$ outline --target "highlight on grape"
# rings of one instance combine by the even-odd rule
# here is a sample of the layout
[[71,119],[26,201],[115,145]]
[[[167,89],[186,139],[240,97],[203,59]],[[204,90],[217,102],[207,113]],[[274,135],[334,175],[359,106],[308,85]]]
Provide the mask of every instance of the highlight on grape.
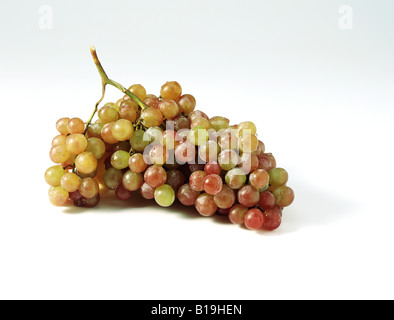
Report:
[[[103,95],[96,105],[90,119],[86,122],[79,118],[63,117],[56,122],[57,135],[53,138],[49,156],[54,164],[45,173],[45,179],[50,187],[48,194],[50,202],[56,206],[72,205],[87,208],[98,206],[102,194],[112,191],[115,197],[121,201],[130,201],[134,192],[139,192],[143,198],[153,200],[162,207],[169,207],[178,201],[185,206],[194,206],[201,216],[227,215],[232,223],[245,226],[252,230],[262,229],[272,231],[281,226],[284,208],[290,206],[294,200],[294,191],[287,185],[289,177],[286,169],[278,168],[274,155],[266,152],[264,143],[258,139],[256,125],[251,121],[233,124],[225,117],[217,116],[209,118],[204,112],[196,110],[197,103],[195,97],[190,94],[184,94],[181,85],[175,81],[167,82],[161,87],[160,95],[149,94],[141,84],[134,84],[127,89],[107,76],[98,58],[95,47],[91,47],[92,56],[102,80]],[[122,95],[118,101],[107,103],[99,107],[104,99],[107,85],[113,86],[121,91]]]

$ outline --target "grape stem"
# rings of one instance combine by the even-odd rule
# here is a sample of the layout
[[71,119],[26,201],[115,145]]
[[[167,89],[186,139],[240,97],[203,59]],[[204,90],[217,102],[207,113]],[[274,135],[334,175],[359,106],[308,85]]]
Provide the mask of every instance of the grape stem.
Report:
[[139,98],[116,81],[109,79],[103,67],[102,66],[97,54],[95,46],[90,46],[90,51],[94,62],[97,68],[101,78],[102,82],[102,95],[100,100],[96,103],[95,108],[86,126],[84,134],[86,133],[94,117],[98,110],[98,107],[104,99],[107,85],[111,85],[118,89],[128,96],[138,104],[141,108],[143,110],[147,109],[147,107]]

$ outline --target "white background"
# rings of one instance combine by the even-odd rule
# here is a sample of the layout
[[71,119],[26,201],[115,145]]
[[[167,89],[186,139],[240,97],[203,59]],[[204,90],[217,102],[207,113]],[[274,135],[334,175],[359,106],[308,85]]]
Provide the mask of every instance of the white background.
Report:
[[[20,1],[2,0],[0,6],[0,68],[1,136],[0,298],[7,299],[378,299],[394,298],[393,170],[394,68],[394,6],[391,0],[369,1],[282,0],[270,1],[65,1]],[[139,82],[156,95],[164,81],[175,80],[198,99],[198,108],[212,116],[224,115],[236,122],[251,120],[257,124],[260,137],[290,175],[289,183],[296,193],[296,201],[285,213],[282,227],[274,233],[251,232],[228,223],[223,218],[201,218],[192,210],[177,206],[166,209],[135,199],[125,204],[106,199],[97,210],[51,207],[43,174],[51,164],[48,154],[57,119],[64,116],[87,118],[100,94],[100,80],[89,54],[89,43],[94,43],[109,75],[126,86]],[[341,5],[353,6],[354,28],[346,31],[339,27]],[[48,4],[53,10],[53,29],[41,30],[39,8]],[[111,88],[106,101],[117,100],[121,95]]]

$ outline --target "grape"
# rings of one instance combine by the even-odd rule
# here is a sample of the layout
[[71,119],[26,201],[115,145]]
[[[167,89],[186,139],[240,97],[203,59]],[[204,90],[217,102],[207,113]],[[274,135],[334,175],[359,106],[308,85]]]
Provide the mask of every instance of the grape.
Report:
[[162,124],[164,120],[163,115],[161,111],[155,108],[147,108],[149,109],[144,110],[141,115],[142,123],[144,126],[148,128],[153,127],[158,127]]
[[161,139],[161,144],[166,147],[167,150],[174,150],[176,143],[176,132],[173,130],[167,130],[163,132]]
[[104,106],[104,107],[108,107],[106,106],[114,108],[116,111],[119,111],[119,105],[117,103],[109,102],[110,103],[106,103]]
[[91,123],[88,128],[87,133],[89,137],[101,138],[101,132],[103,128],[104,125],[100,122],[101,123]]
[[249,179],[249,183],[254,187],[259,190],[265,187],[269,183],[270,179],[270,177],[266,171],[262,169],[257,169],[250,174]]
[[52,146],[65,145],[66,141],[66,138],[68,138],[64,135],[60,135],[56,136],[52,141],[52,145],[51,143]]
[[235,133],[231,131],[229,132],[225,132],[219,135],[218,143],[223,150],[229,149],[227,150],[233,150],[238,148],[238,138],[235,134]]
[[213,161],[210,161],[205,165],[204,170],[207,175],[214,174],[220,175],[222,170],[220,166],[217,162]]
[[223,185],[222,179],[219,175],[211,174],[213,175],[207,175],[203,182],[203,187],[205,192],[208,194],[212,195],[216,195],[220,193],[222,189]]
[[157,188],[165,183],[167,178],[167,174],[165,170],[160,166],[157,166],[153,165],[155,166],[151,166],[145,171],[144,178],[146,183],[153,188]]
[[51,148],[50,153],[50,159],[55,163],[59,164],[64,162],[68,160],[70,156],[70,154],[65,145],[59,145]]
[[97,169],[97,165],[98,163],[96,158],[93,153],[89,152],[83,152],[76,157],[75,162],[76,169],[80,172],[84,174],[88,174],[92,173]]
[[147,140],[151,143],[160,144],[162,139],[163,131],[161,128],[157,127],[150,127],[145,133],[145,140]]
[[48,193],[49,199],[52,204],[56,206],[63,206],[68,202],[69,198],[69,193],[59,186],[55,187],[51,187]]
[[223,129],[227,129],[229,127],[229,123],[230,123],[229,119],[222,117],[214,117],[209,120],[210,128],[212,128],[216,130],[217,131],[219,131]]
[[240,151],[246,153],[251,153],[257,150],[258,144],[258,140],[256,136],[257,135],[252,135],[244,133],[239,139],[238,142]]
[[118,111],[115,109],[109,106],[104,106],[99,110],[98,115],[99,118],[103,124],[108,124],[106,123],[114,122],[118,120]]
[[196,100],[193,96],[189,94],[184,94],[186,95],[182,95],[179,99],[178,102],[180,109],[180,110],[183,114],[188,115],[195,109],[196,105]]
[[194,161],[196,154],[196,150],[195,146],[188,141],[186,142],[181,143],[175,147],[175,156],[177,161],[181,164]]
[[109,152],[123,151],[127,151],[129,153],[131,146],[129,141],[123,141],[119,142],[114,145],[110,145],[108,149],[106,150]]
[[126,189],[122,186],[120,186],[115,190],[115,194],[116,196],[119,200],[126,201],[130,199],[132,195],[132,192]]
[[257,129],[254,123],[252,122],[243,122],[239,124],[238,129],[239,135],[240,137],[244,135],[245,133],[248,135],[256,135],[257,131]]
[[270,185],[275,186],[281,186],[285,185],[288,181],[288,174],[286,170],[281,168],[273,168],[269,173],[269,181]]
[[133,172],[134,171],[129,170],[123,175],[122,184],[124,188],[130,191],[136,191],[141,188],[142,184],[143,186],[144,180],[142,174]]
[[82,134],[72,134],[66,138],[66,146],[68,151],[72,154],[77,155],[85,151],[87,147],[88,143],[86,137]]
[[204,118],[197,118],[191,122],[190,127],[192,130],[195,127],[202,127],[209,131],[210,127],[210,124],[208,120]]
[[217,194],[214,197],[215,204],[221,209],[227,209],[231,208],[234,204],[236,200],[236,196],[234,190],[225,185],[223,185],[221,191]]
[[119,119],[122,119],[130,121],[132,123],[134,123],[137,119],[137,114],[134,108],[130,106],[124,105],[126,106],[121,106],[118,113],[119,115]]
[[228,171],[225,177],[225,181],[228,186],[233,189],[239,189],[245,184],[246,180],[246,176],[242,169],[238,168],[231,169],[233,170]]
[[88,178],[95,178],[97,174],[97,167],[94,171],[88,174],[83,174],[85,173],[80,172],[76,169],[75,168],[75,172],[81,179]]
[[129,169],[136,173],[141,173],[146,170],[147,166],[147,163],[146,163],[143,155],[139,153],[137,153],[130,157],[129,162]]
[[237,204],[232,207],[229,212],[229,218],[232,223],[235,224],[243,225],[245,216],[247,213],[249,209],[239,204]]
[[218,208],[217,213],[221,215],[228,215],[230,210],[231,209],[224,209]]
[[198,191],[200,192],[204,190],[204,181],[206,177],[206,173],[203,171],[195,171],[190,175],[189,182],[190,185],[193,190]]
[[260,197],[258,205],[263,209],[266,210],[275,208],[274,207],[276,202],[275,197],[272,193],[268,191],[265,191],[260,193]]
[[167,150],[164,146],[160,145],[154,145],[151,149],[149,153],[149,157],[150,163],[151,164],[162,166],[163,165],[167,162],[169,155],[169,154]]
[[100,201],[100,196],[98,193],[96,196],[91,198],[85,199],[83,199],[83,206],[88,208],[92,208],[97,206]]
[[263,154],[259,156],[258,155],[259,165],[258,169],[262,169],[268,172],[269,172],[276,167],[276,161],[272,154]]
[[219,154],[218,158],[218,162],[221,168],[226,171],[230,170],[236,167],[238,163],[239,159],[237,153],[233,150],[224,150]]
[[276,187],[274,191],[273,189],[273,194],[275,197],[276,201],[276,205],[280,206],[281,207],[286,207],[290,205],[291,205],[294,200],[295,196],[294,192],[290,187],[286,186],[279,186],[281,187]]
[[114,168],[109,168],[105,173],[103,179],[103,181],[105,185],[108,189],[113,190],[117,189],[122,183],[123,174],[122,171]]
[[142,85],[138,84],[134,84],[127,90],[129,91],[139,98],[142,102],[146,97],[146,91],[144,87]]
[[179,107],[176,101],[172,100],[162,100],[159,104],[159,108],[162,113],[167,120],[171,120],[178,116],[179,112]]
[[104,155],[106,150],[106,147],[104,143],[101,139],[94,137],[87,139],[87,146],[86,151],[93,153],[94,155],[97,159],[101,159]]
[[209,135],[207,131],[204,127],[196,126],[190,130],[188,137],[188,139],[191,143],[195,145],[200,146],[207,141],[208,141]]
[[258,146],[256,151],[253,153],[257,156],[264,154],[265,150],[265,146],[263,142],[259,140],[258,142]]
[[154,195],[155,189],[151,187],[146,183],[145,183],[141,186],[140,191],[140,195],[141,193],[142,197],[148,200],[154,199]]
[[195,205],[196,201],[200,194],[200,192],[194,190],[189,184],[185,184],[179,188],[177,195],[178,199],[183,205],[187,206],[191,206]]
[[172,205],[174,203],[175,199],[175,193],[171,186],[164,184],[156,189],[154,193],[154,197],[156,202],[161,206],[164,207],[168,207]]
[[144,100],[143,99],[144,104],[150,107],[158,108],[159,103],[160,101],[158,97],[152,94],[148,94]]
[[80,183],[80,178],[74,173],[66,173],[62,176],[61,181],[61,187],[68,192],[74,192],[79,189]]
[[112,123],[105,124],[102,129],[101,134],[102,138],[105,142],[110,144],[114,144],[117,142],[118,142],[114,137],[112,133],[112,129],[115,123],[114,122],[110,122]]
[[196,110],[192,112],[191,112],[188,117],[189,123],[191,123],[197,118],[204,118],[208,120],[210,119],[208,117],[204,112]]
[[166,184],[168,184],[170,186],[176,191],[185,183],[185,176],[181,171],[176,169],[172,169],[172,170],[167,171],[167,179]]
[[134,132],[134,129],[131,122],[129,120],[123,119],[119,119],[121,120],[116,121],[112,127],[111,130],[113,136],[116,140],[121,141],[125,141],[130,140],[131,137]]
[[255,171],[259,166],[259,162],[258,158],[255,154],[247,153],[243,153],[241,157],[240,156],[239,164],[238,166],[246,173],[244,174],[248,174],[251,172]]
[[69,122],[67,126],[67,130],[68,130],[70,134],[80,134],[84,133],[85,127],[84,121],[79,118],[72,118]]
[[120,107],[119,112],[121,108],[124,107],[132,108],[136,113],[137,115],[139,111],[139,105],[133,100],[128,96],[126,95],[121,103],[119,107]]
[[129,166],[129,162],[130,156],[128,152],[121,150],[119,150],[112,154],[111,159],[111,163],[113,167],[120,170],[123,169],[127,168]]
[[99,192],[99,187],[97,181],[91,178],[86,178],[81,180],[78,190],[82,196],[83,197],[87,199],[89,199],[95,197]]
[[145,135],[145,131],[141,130],[136,130],[132,136],[131,135],[130,144],[134,151],[139,152],[143,152],[145,149],[150,143],[150,142]]
[[69,194],[69,198],[71,201],[75,201],[81,199],[82,197],[82,196],[78,190],[75,191],[70,193]]
[[273,209],[269,209],[264,212],[264,223],[263,228],[266,230],[271,231],[275,230],[280,227],[282,221],[282,217],[281,216],[280,211]]
[[260,197],[259,191],[254,187],[250,185],[246,185],[239,190],[238,195],[238,202],[242,205],[246,207],[253,207],[257,205],[259,201]]
[[68,159],[60,164],[64,167],[71,166],[75,165],[74,164],[74,163],[76,155],[70,154]]
[[168,82],[161,87],[161,96],[163,99],[176,100],[180,97],[182,93],[182,89],[180,85],[175,81],[170,81],[172,82]]
[[56,128],[59,133],[63,135],[65,135],[69,134],[69,132],[67,128],[70,120],[70,119],[66,117],[58,120],[56,124]]
[[222,134],[213,129],[209,129],[208,132],[209,136],[209,140],[213,141],[217,143],[218,143],[220,135]]
[[202,144],[199,148],[199,153],[198,153],[200,157],[204,162],[208,162],[217,161],[218,157],[218,152],[219,154],[220,149],[217,143],[213,141],[206,141],[206,142]]
[[218,208],[214,200],[214,196],[205,193],[200,195],[197,199],[195,203],[195,206],[199,214],[203,216],[211,216],[215,214]]
[[47,171],[45,173],[45,181],[50,185],[54,187],[60,186],[62,177],[65,173],[65,171],[62,166],[58,165],[48,168]]
[[174,130],[177,131],[184,129],[188,129],[190,128],[190,124],[188,118],[187,118],[183,116],[178,116],[173,119],[174,123]]
[[244,221],[245,225],[248,229],[255,230],[262,228],[264,224],[264,216],[261,210],[257,209],[250,209],[245,216]]

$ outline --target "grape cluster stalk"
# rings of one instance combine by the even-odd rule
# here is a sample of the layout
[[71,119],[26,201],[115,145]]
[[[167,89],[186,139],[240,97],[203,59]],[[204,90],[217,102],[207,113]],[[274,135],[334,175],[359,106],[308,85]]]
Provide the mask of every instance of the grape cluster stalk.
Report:
[[[102,80],[102,96],[95,106],[92,116],[86,123],[79,118],[60,118],[56,124],[58,135],[53,138],[49,156],[55,165],[46,170],[45,179],[50,186],[48,195],[51,203],[56,206],[65,206],[71,204],[78,207],[96,207],[102,195],[111,192],[121,201],[131,201],[134,192],[139,192],[143,198],[153,200],[162,207],[169,207],[178,201],[185,206],[194,206],[201,216],[226,215],[232,223],[245,226],[252,230],[263,229],[271,231],[276,229],[282,224],[283,210],[294,202],[294,192],[287,184],[289,176],[287,170],[277,167],[275,156],[266,152],[265,145],[257,136],[257,128],[253,122],[243,122],[239,124],[230,124],[230,120],[222,116],[208,117],[204,112],[196,110],[196,99],[191,94],[184,94],[181,85],[175,81],[165,83],[161,88],[159,96],[148,94],[142,85],[136,84],[127,89],[107,76],[98,58],[95,47],[91,47],[92,56]],[[104,99],[107,84],[113,86],[124,94],[116,103],[110,102],[98,108]]]

